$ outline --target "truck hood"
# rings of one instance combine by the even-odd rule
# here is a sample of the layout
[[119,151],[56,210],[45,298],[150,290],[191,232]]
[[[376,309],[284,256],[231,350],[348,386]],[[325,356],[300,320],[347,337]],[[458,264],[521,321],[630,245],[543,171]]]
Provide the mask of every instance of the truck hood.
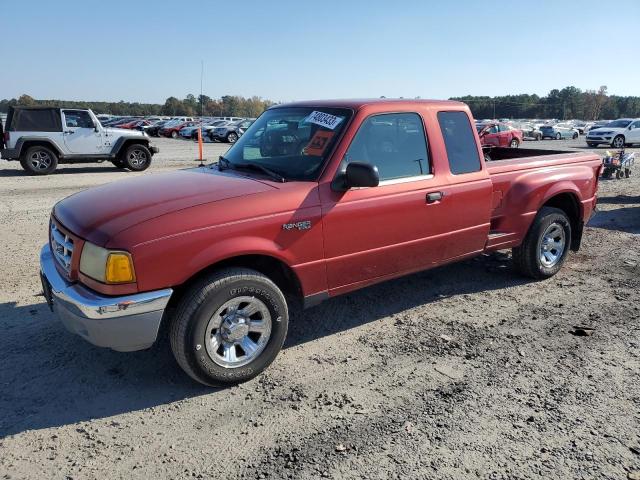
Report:
[[151,174],[132,179],[119,181],[79,192],[59,202],[54,206],[53,214],[59,222],[74,234],[97,245],[103,246],[118,233],[142,222],[170,213],[203,204],[216,202],[235,197],[255,194],[276,188],[260,181],[226,172],[220,172],[206,167],[183,170],[160,174]]

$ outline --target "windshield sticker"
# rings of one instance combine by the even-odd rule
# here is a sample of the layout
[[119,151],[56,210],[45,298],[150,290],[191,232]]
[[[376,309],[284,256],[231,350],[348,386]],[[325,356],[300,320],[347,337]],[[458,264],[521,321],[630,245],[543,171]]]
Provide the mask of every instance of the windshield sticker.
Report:
[[326,113],[318,111],[313,111],[304,121],[308,123],[313,123],[324,127],[333,130],[345,117],[336,116]]
[[335,132],[323,130],[318,130],[314,135],[308,144],[303,150],[303,154],[311,156],[322,156],[330,142],[331,138],[333,137]]

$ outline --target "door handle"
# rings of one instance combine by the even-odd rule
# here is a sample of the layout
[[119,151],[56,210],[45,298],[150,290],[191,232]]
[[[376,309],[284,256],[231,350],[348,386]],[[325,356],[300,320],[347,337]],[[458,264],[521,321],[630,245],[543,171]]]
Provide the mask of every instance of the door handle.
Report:
[[75,132],[73,131],[65,131],[64,133],[68,135],[72,134]]
[[433,192],[427,193],[426,198],[426,203],[434,203],[440,201],[444,196],[444,192],[439,191],[437,192]]

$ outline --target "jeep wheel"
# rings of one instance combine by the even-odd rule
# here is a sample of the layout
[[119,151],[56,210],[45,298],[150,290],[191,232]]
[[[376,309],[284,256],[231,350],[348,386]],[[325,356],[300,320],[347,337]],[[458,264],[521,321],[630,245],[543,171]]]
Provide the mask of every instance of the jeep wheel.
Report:
[[565,212],[559,209],[548,207],[543,207],[536,216],[521,246],[513,248],[513,262],[516,269],[524,275],[536,279],[544,279],[555,275],[560,269],[567,255],[571,242],[571,224]]
[[149,150],[145,145],[140,144],[136,144],[128,147],[126,150],[122,161],[125,167],[133,171],[141,171],[145,170],[150,166],[151,160],[151,154]]
[[233,132],[231,132],[227,135],[226,140],[227,142],[232,144],[235,143],[238,139],[238,137],[237,133]]
[[237,384],[255,377],[271,364],[281,349],[286,336],[288,325],[288,310],[285,298],[279,288],[266,276],[256,271],[244,268],[228,268],[211,274],[193,285],[180,301],[170,325],[170,343],[175,358],[184,371],[195,380],[206,385],[221,386]]
[[57,155],[49,148],[41,146],[35,146],[30,148],[21,156],[20,163],[23,169],[29,173],[35,175],[46,175],[52,173],[57,168],[58,160]]

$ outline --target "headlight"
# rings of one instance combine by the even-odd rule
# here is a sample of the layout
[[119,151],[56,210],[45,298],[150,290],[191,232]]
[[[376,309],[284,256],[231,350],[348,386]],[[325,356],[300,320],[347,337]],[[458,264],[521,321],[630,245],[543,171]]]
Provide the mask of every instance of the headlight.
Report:
[[130,283],[135,281],[135,274],[132,259],[129,253],[121,251],[114,251],[102,248],[86,241],[82,250],[80,262],[80,272],[100,282],[109,284]]

